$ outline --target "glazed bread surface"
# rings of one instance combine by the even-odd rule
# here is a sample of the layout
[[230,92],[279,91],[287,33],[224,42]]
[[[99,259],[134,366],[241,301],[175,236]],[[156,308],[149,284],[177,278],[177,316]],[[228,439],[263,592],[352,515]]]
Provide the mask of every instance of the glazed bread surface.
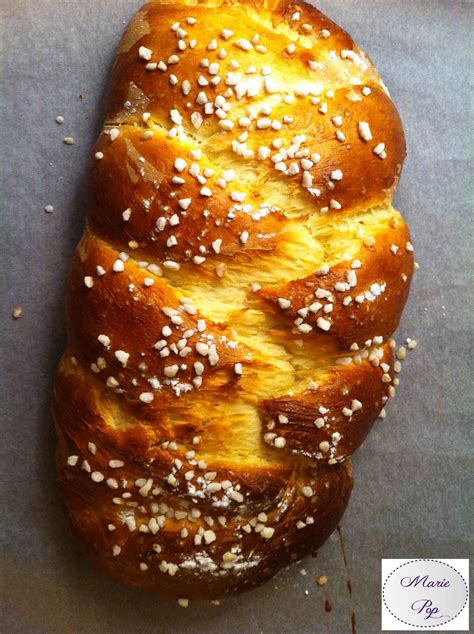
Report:
[[256,586],[287,564],[317,549],[334,530],[346,506],[353,481],[349,457],[360,446],[395,387],[392,334],[398,324],[412,277],[413,255],[407,225],[391,203],[406,151],[401,120],[371,61],[340,28],[313,7],[302,2],[209,0],[202,2],[149,2],[132,18],[119,45],[110,80],[105,123],[93,153],[85,233],[77,249],[70,276],[67,303],[69,345],[60,364],[54,391],[54,413],[59,441],[57,456],[60,482],[73,527],[88,558],[116,579],[173,597],[213,599]]

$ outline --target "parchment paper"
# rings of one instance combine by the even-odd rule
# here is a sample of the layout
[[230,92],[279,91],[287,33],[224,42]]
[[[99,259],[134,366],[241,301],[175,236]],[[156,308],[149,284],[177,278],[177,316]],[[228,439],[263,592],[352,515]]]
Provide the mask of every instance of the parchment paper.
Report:
[[[349,31],[375,61],[401,113],[410,149],[396,201],[411,225],[416,257],[420,265],[397,339],[412,337],[420,343],[405,362],[399,389],[384,422],[380,422],[354,460],[355,489],[341,527],[347,562],[337,532],[317,556],[287,570],[263,587],[217,606],[193,602],[186,611],[170,601],[158,599],[122,586],[95,572],[83,559],[71,535],[55,483],[54,438],[50,414],[51,385],[56,365],[65,345],[63,297],[67,270],[84,222],[82,200],[87,158],[102,120],[104,82],[124,24],[141,4],[140,0],[3,0],[3,174],[4,212],[2,216],[2,418],[2,575],[4,603],[1,632],[146,633],[152,632],[277,634],[351,633],[351,613],[355,614],[357,634],[380,632],[380,557],[467,557],[472,543],[468,513],[472,442],[468,426],[472,404],[469,395],[472,372],[472,220],[469,191],[469,65],[468,32],[473,19],[470,2],[425,0],[320,0],[319,7]],[[17,305],[24,307],[21,318],[13,322],[10,311]],[[326,586],[316,586],[315,575],[328,575]],[[62,138],[73,135],[76,145],[64,146]],[[66,117],[62,127],[54,123],[55,115]],[[49,203],[56,209],[51,215],[42,210]]]

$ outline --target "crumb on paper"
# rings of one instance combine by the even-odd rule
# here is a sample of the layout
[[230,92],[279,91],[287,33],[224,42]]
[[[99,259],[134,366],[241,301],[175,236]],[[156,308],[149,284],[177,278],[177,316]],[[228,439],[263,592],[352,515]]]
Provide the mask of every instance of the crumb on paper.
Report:
[[44,207],[44,211],[47,213],[53,213],[54,209],[54,206],[50,204],[49,204]]
[[316,577],[316,582],[319,586],[323,586],[327,583],[328,579],[327,576],[323,575],[319,575],[317,576]]
[[19,319],[21,317],[23,310],[22,306],[19,305],[15,307],[12,312],[12,318],[15,320]]
[[55,122],[60,125],[63,124],[65,119],[64,118],[62,115],[57,115],[55,119]]
[[75,141],[73,137],[65,137],[63,140],[64,144],[68,145],[72,145],[76,142]]

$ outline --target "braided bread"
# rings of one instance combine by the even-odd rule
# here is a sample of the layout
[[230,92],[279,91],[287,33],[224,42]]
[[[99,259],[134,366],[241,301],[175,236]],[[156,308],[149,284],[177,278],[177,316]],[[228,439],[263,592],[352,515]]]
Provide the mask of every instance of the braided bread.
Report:
[[407,226],[391,202],[405,155],[405,141],[399,116],[370,60],[339,27],[314,8],[298,0],[188,0],[173,4],[153,0],[135,15],[121,39],[111,76],[104,127],[94,150],[87,207],[87,226],[73,262],[67,295],[68,345],[58,371],[54,396],[54,413],[59,441],[57,456],[60,482],[73,527],[88,558],[116,579],[173,597],[215,598],[247,589],[266,580],[285,565],[317,549],[334,530],[346,506],[352,485],[350,460],[394,390],[392,335],[408,295],[414,259]]

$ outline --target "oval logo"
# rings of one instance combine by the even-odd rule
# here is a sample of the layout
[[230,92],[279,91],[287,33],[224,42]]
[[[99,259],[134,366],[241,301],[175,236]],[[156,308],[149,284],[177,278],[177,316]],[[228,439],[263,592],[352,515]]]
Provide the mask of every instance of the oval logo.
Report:
[[393,617],[404,624],[421,628],[435,628],[445,624],[457,617],[466,605],[468,598],[468,587],[462,575],[451,565],[441,561],[432,559],[417,559],[407,561],[394,569],[386,579],[382,589],[382,599],[385,606]]

